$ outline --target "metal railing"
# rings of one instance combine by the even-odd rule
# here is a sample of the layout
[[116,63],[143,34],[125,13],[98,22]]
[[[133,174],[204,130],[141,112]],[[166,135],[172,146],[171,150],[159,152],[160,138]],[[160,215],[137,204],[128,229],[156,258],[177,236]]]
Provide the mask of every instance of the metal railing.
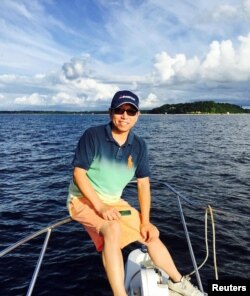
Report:
[[182,208],[181,199],[182,199],[190,205],[195,207],[198,208],[203,208],[196,203],[192,201],[187,197],[177,191],[169,184],[165,182],[160,183],[165,186],[172,192],[177,196],[178,205],[181,219],[185,234],[188,245],[189,251],[194,269],[196,277],[197,282],[200,290],[203,292],[204,292],[202,283],[199,272],[194,253],[190,237],[185,219],[184,213]]
[[[73,220],[69,217],[67,217],[54,223],[28,236],[0,252],[0,257],[2,257],[8,253],[12,251],[21,245],[27,242],[44,233],[47,233],[36,265],[29,287],[28,291],[26,295],[31,296],[36,282],[45,253],[47,248],[51,233],[53,229],[67,223],[71,222]],[[165,182],[152,181],[151,183],[161,185],[168,189],[177,196],[178,205],[183,226],[186,238],[188,244],[189,250],[195,272],[198,285],[200,290],[203,291],[203,288],[196,261],[189,234],[182,207],[181,199],[188,203],[190,205],[199,208],[205,208],[198,205],[196,202],[192,201],[187,197],[177,191],[169,184]],[[134,181],[130,183],[135,183]]]
[[64,224],[71,222],[73,220],[69,217],[67,217],[50,225],[28,236],[14,244],[9,247],[8,247],[0,252],[0,257],[2,257],[15,249],[25,243],[46,232],[47,232],[41,251],[31,280],[28,291],[26,295],[28,296],[32,295],[33,290],[37,279],[38,275],[48,244],[52,230],[53,229]]

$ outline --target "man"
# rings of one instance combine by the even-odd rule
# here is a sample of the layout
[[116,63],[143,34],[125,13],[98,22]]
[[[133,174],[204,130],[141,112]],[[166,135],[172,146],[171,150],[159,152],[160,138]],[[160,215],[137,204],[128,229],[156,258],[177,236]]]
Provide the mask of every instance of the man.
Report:
[[[109,124],[89,128],[84,133],[77,146],[73,163],[73,179],[70,185],[68,204],[70,213],[73,219],[81,223],[85,228],[94,242],[97,250],[102,252],[103,263],[114,295],[119,296],[127,295],[124,285],[124,269],[121,249],[134,241],[138,241],[146,245],[150,256],[156,266],[164,270],[170,276],[169,287],[182,295],[191,296],[199,296],[204,294],[198,290],[185,278],[179,273],[168,251],[159,238],[159,231],[150,221],[150,206],[151,202],[148,157],[145,142],[131,131],[139,116],[139,99],[135,94],[129,91],[119,91],[114,95],[109,112],[111,120]],[[123,189],[135,175],[137,179],[138,198],[140,207],[140,213],[121,198]],[[130,215],[123,216],[124,211]]]

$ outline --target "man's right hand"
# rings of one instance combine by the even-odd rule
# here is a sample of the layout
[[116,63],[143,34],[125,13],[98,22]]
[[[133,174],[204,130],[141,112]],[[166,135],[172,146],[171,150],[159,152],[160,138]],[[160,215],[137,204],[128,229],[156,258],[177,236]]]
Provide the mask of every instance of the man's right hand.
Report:
[[117,209],[110,207],[112,206],[104,205],[104,204],[100,207],[101,208],[97,210],[98,213],[103,219],[111,221],[114,220],[119,220],[121,216],[121,215]]

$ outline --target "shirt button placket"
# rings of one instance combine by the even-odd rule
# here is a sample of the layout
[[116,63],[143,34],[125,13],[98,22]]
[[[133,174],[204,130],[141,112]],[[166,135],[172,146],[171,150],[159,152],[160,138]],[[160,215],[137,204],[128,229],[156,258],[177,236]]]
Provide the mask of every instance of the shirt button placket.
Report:
[[117,159],[122,159],[123,151],[123,147],[119,147],[117,151],[116,158]]

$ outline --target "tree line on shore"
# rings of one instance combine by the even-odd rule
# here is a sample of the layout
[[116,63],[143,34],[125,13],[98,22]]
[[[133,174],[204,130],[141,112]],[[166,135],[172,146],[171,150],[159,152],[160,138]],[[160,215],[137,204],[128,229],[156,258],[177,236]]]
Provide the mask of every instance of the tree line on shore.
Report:
[[159,107],[153,109],[148,113],[153,114],[229,114],[250,113],[250,110],[245,109],[237,105],[226,103],[217,103],[213,101],[199,101],[190,103],[168,104],[165,104]]

